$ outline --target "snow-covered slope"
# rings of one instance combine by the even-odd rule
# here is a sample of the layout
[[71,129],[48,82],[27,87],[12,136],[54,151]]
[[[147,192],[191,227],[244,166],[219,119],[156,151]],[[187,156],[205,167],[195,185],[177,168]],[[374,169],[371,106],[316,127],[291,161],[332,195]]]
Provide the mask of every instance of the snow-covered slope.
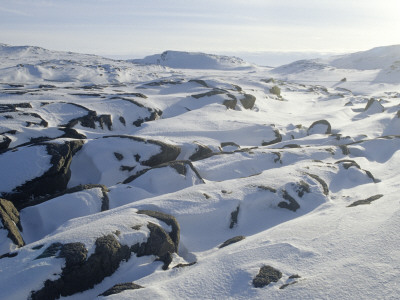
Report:
[[248,63],[237,57],[224,56],[220,55],[207,54],[198,52],[197,53],[191,52],[173,51],[169,50],[162,53],[149,56],[142,59],[136,59],[131,61],[140,64],[151,64],[165,66],[173,68],[192,69],[215,69],[219,70],[232,69],[239,69],[250,68],[253,66]]
[[[332,86],[342,85],[347,88],[358,90],[357,85],[361,85],[361,90],[368,89],[368,85],[372,83],[383,84],[391,83],[396,84],[400,84],[400,45],[392,45],[394,46],[379,47],[364,51],[321,59],[303,60],[298,61],[282,66],[275,68],[273,72],[279,77],[296,81],[311,82],[320,82],[325,85]],[[356,82],[356,84],[349,84],[349,82]]]
[[383,56],[395,59],[395,46],[342,57],[340,69],[337,61],[304,60],[274,69],[250,66],[239,59],[193,53],[166,52],[162,61],[153,56],[138,64],[127,61],[115,61],[95,56],[51,51],[35,47],[15,47],[0,45],[0,299],[249,299],[398,299],[400,289],[395,280],[400,276],[399,230],[400,98],[397,62],[373,70],[357,67],[365,54],[377,63]]

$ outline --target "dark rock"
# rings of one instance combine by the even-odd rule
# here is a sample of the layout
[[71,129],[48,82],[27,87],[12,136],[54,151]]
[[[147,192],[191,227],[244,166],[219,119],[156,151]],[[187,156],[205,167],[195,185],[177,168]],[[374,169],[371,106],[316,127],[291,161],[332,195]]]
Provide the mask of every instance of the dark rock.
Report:
[[114,236],[110,234],[97,239],[95,243],[95,252],[86,260],[87,251],[82,244],[76,243],[63,245],[56,251],[60,250],[60,257],[66,258],[66,264],[62,271],[60,278],[53,281],[47,279],[44,283],[44,287],[40,290],[31,292],[31,300],[44,299],[56,299],[62,296],[67,296],[93,288],[94,285],[100,283],[104,278],[113,274],[119,266],[120,262],[129,259],[131,255],[128,245],[123,246],[116,240]]
[[133,245],[130,250],[136,253],[138,257],[148,255],[153,255],[157,256],[162,257],[168,253],[172,253],[175,252],[176,246],[172,240],[170,236],[164,229],[157,225],[153,223],[149,222],[147,226],[150,231],[150,234],[146,243],[138,244]]
[[195,143],[197,146],[196,150],[189,158],[189,160],[194,161],[195,161],[207,158],[211,156],[213,152],[212,151],[210,148],[202,144],[195,142]]
[[124,117],[120,116],[119,119],[119,120],[121,123],[122,124],[125,126],[126,126],[126,122]]
[[315,127],[321,125],[325,126],[326,127],[323,131],[319,132],[315,132],[317,133],[326,134],[331,134],[331,126],[329,122],[325,120],[320,120],[313,122],[307,131],[307,135],[309,135],[314,134],[313,130],[315,130]]
[[183,84],[182,80],[170,80],[166,79],[166,80],[155,81],[145,84],[147,86],[156,86],[171,85]]
[[232,229],[238,222],[238,216],[240,209],[240,205],[238,205],[236,209],[236,210],[231,213],[231,220],[229,228]]
[[122,171],[126,171],[130,172],[135,169],[135,166],[130,166],[122,165],[121,167],[120,165],[120,170]]
[[302,277],[297,274],[292,274],[294,275],[289,276],[289,279],[295,279],[300,278]]
[[142,161],[142,165],[153,167],[168,162],[173,161],[177,158],[180,153],[180,148],[176,146],[153,140],[147,140],[147,142],[156,145],[160,146],[161,150],[161,152],[151,157],[147,160],[146,161]]
[[290,203],[288,203],[284,201],[282,201],[278,203],[278,207],[288,209],[294,212],[298,209],[300,208],[300,206],[296,200],[291,196],[289,194],[286,190],[282,190],[282,197]]
[[310,188],[309,184],[302,180],[299,183],[295,184],[295,188],[296,192],[300,198],[303,197],[304,193],[310,193]]
[[202,98],[203,97],[208,97],[220,94],[222,94],[226,93],[226,91],[219,89],[214,89],[208,92],[199,94],[191,95],[191,97],[198,99]]
[[366,199],[356,201],[346,207],[354,207],[354,206],[370,204],[370,203],[383,197],[383,194],[379,194],[372,196]]
[[231,238],[222,243],[218,248],[220,248],[220,249],[225,247],[234,243],[236,243],[246,238],[244,237],[246,236],[238,236]]
[[17,111],[17,108],[32,108],[31,104],[29,103],[18,103],[16,104],[0,104],[0,113],[15,112]]
[[274,129],[275,139],[271,141],[265,142],[263,140],[262,145],[263,146],[265,146],[277,143],[282,141],[282,137],[279,131],[280,130]]
[[175,252],[177,252],[179,247],[180,227],[178,222],[175,217],[172,216],[164,213],[155,211],[147,210],[141,210],[137,211],[137,214],[144,214],[151,217],[155,218],[165,223],[170,226],[171,226],[172,229],[169,235],[175,246]]
[[203,87],[210,88],[210,87],[204,80],[196,79],[192,79],[187,82],[193,82],[203,86]]
[[2,151],[8,149],[9,146],[12,140],[8,137],[4,135],[1,135],[0,138],[0,151]]
[[279,97],[281,97],[281,89],[277,86],[273,86],[269,91],[270,93],[275,95]]
[[261,288],[266,286],[272,282],[276,282],[282,277],[282,273],[278,270],[272,267],[267,265],[260,268],[259,272],[253,280],[253,286],[257,288]]
[[51,257],[55,257],[58,252],[62,249],[63,245],[63,244],[57,242],[52,244],[43,251],[42,254],[41,254],[34,259],[41,259]]
[[347,146],[345,145],[341,145],[338,147],[342,150],[342,154],[345,155],[349,155],[350,153],[350,152]]
[[324,195],[328,195],[329,194],[329,190],[328,186],[324,180],[322,179],[317,175],[309,173],[304,173],[314,179],[322,186]]
[[374,105],[377,105],[380,109],[382,113],[384,110],[384,108],[380,101],[376,100],[373,98],[371,98],[367,103],[366,108],[365,106],[364,111],[366,111],[371,107]]
[[196,175],[199,180],[203,183],[204,183],[204,181],[201,176],[190,161],[173,161],[158,165],[150,169],[145,169],[129,177],[123,181],[124,185],[131,182],[137,178],[154,169],[157,169],[166,167],[170,167],[176,170],[178,174],[185,176],[186,176],[187,171],[187,167],[189,167]]
[[136,284],[132,282],[128,282],[128,283],[117,284],[103,293],[98,296],[107,296],[111,295],[118,294],[126,290],[133,290],[143,288],[145,287]]
[[301,148],[301,146],[297,144],[287,144],[282,147],[284,148]]
[[66,194],[71,194],[73,193],[91,189],[96,188],[101,188],[103,196],[102,199],[102,204],[101,211],[104,211],[109,209],[109,202],[108,193],[109,191],[107,187],[103,185],[99,184],[87,184],[83,185],[79,185],[65,190],[61,192],[56,193],[49,196],[44,196],[36,198],[28,203],[26,204],[29,204],[21,207],[24,208],[28,206],[39,205],[37,204],[43,203],[52,199],[58,197],[62,196]]
[[107,126],[108,130],[112,130],[112,124],[111,115],[102,115],[98,116],[96,112],[97,111],[89,110],[81,105],[77,105],[73,103],[70,103],[84,109],[88,110],[88,114],[85,116],[80,117],[70,120],[64,127],[71,128],[79,123],[82,125],[81,126],[89,128],[96,129],[96,122],[98,123],[101,129],[104,129],[105,124]]
[[222,142],[221,144],[221,148],[223,148],[229,146],[233,146],[239,148],[241,147],[237,144],[233,142]]
[[273,188],[268,186],[260,185],[256,187],[263,190],[269,191],[273,193],[276,193],[277,192],[276,189]]
[[290,285],[292,285],[296,283],[297,283],[297,281],[294,281],[284,284],[282,286],[281,285],[279,289],[284,289]]
[[117,159],[119,161],[123,160],[123,158],[124,158],[122,154],[115,152],[114,151],[114,155]]
[[180,263],[173,267],[175,270],[175,268],[179,268],[191,266],[197,263],[195,260],[194,262],[185,264]]
[[13,243],[19,247],[26,245],[20,233],[22,231],[22,227],[20,222],[20,218],[18,210],[15,207],[12,202],[0,198],[0,221],[5,229],[8,231],[7,236]]
[[232,94],[233,98],[229,99],[223,101],[223,105],[228,109],[235,109],[237,104],[237,99]]
[[60,130],[64,131],[64,135],[63,135],[59,138],[63,138],[80,139],[86,139],[87,137],[85,135],[78,132],[75,129],[71,128],[57,128]]
[[85,261],[87,257],[88,252],[84,244],[79,242],[77,243],[70,243],[63,245],[60,252],[59,257],[67,259],[66,260],[66,268],[70,268],[76,266],[82,265]]
[[240,99],[241,104],[242,104],[245,109],[252,109],[254,106],[256,99],[256,97],[250,94],[244,94],[244,98]]
[[160,261],[164,263],[162,269],[164,270],[168,270],[168,268],[171,263],[173,259],[172,254],[169,252],[166,253],[162,256],[156,259],[156,261]]

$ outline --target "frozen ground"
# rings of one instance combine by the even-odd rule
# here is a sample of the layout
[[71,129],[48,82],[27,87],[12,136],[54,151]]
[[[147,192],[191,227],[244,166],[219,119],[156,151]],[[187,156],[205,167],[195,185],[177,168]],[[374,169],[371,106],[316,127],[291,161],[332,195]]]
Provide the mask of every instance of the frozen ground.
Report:
[[[197,53],[169,51],[140,60],[118,61],[90,55],[50,51],[35,47],[15,47],[0,44],[0,180],[0,207],[0,299],[242,299],[398,299],[400,270],[399,232],[400,228],[399,175],[400,153],[400,46],[384,47],[328,59],[305,60],[274,68],[256,66],[236,58]],[[271,281],[255,279],[262,266],[270,266],[276,276]],[[117,284],[126,284],[111,292],[100,295]],[[232,238],[230,245],[219,247]]]

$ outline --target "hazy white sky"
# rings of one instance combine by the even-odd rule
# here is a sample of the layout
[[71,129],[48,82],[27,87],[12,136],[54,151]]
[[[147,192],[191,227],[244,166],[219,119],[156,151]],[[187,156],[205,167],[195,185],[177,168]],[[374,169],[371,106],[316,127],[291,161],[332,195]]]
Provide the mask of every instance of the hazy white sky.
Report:
[[365,50],[377,46],[400,44],[400,0],[216,0],[32,0],[0,0],[0,42],[15,45],[36,45],[51,49],[113,55],[129,55],[140,56],[161,52],[165,50],[178,50],[233,54],[238,53],[271,51],[342,52]]

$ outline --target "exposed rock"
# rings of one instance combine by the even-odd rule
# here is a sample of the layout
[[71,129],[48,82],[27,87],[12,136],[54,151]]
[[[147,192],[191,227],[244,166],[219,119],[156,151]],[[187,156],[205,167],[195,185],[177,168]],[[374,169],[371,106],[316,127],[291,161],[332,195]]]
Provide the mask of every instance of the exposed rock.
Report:
[[104,278],[114,273],[122,260],[126,260],[130,258],[131,254],[128,246],[123,246],[116,240],[114,236],[110,234],[97,239],[95,243],[95,252],[86,260],[87,251],[82,243],[77,243],[67,244],[60,247],[60,253],[59,257],[65,258],[66,264],[62,271],[60,278],[53,281],[47,279],[44,283],[44,287],[40,290],[31,292],[31,300],[42,299],[56,299],[62,296],[67,296],[93,288],[94,285],[101,282]]
[[272,87],[269,91],[270,93],[275,95],[279,97],[281,97],[281,89],[277,86],[276,85]]
[[372,196],[366,199],[356,201],[346,207],[354,207],[354,206],[370,204],[370,203],[383,197],[383,194],[379,194]]
[[[110,135],[108,136],[103,136],[103,138],[124,138],[133,140],[139,142],[152,144],[160,147],[160,152],[152,156],[148,160],[140,162],[142,165],[152,167],[168,162],[173,161],[179,156],[181,150],[178,146],[167,144],[160,141],[154,140],[148,140],[143,138],[125,135]],[[136,162],[140,159],[140,155],[138,156],[135,155]]]
[[0,154],[2,150],[4,150],[8,149],[9,146],[12,140],[8,137],[4,135],[0,135]]
[[197,99],[199,99],[204,97],[208,97],[220,94],[223,94],[227,92],[224,90],[216,89],[214,89],[208,92],[204,93],[203,93],[192,95],[190,96]]
[[172,229],[169,235],[175,246],[175,252],[177,252],[179,247],[180,227],[178,222],[175,217],[172,216],[161,212],[148,210],[141,210],[137,211],[137,214],[144,214],[157,219],[165,223],[170,226],[171,226]]
[[137,178],[154,169],[164,168],[166,167],[170,167],[176,170],[178,174],[185,176],[186,176],[187,171],[187,167],[189,167],[196,175],[199,180],[203,183],[204,183],[204,181],[201,176],[190,161],[186,160],[182,160],[184,161],[173,161],[161,164],[154,167],[150,169],[145,169],[129,177],[123,181],[124,185],[131,182]]
[[231,94],[227,94],[227,95],[230,99],[225,100],[223,101],[223,105],[226,106],[227,109],[235,109],[237,104],[237,100],[235,96]]
[[51,168],[42,175],[27,182],[17,187],[10,193],[6,197],[13,202],[17,209],[20,209],[30,205],[29,201],[33,195],[33,197],[52,195],[65,190],[71,175],[70,168],[71,161],[74,154],[79,151],[83,144],[83,142],[79,140],[72,141],[67,141],[63,144],[53,143],[49,143],[37,144],[40,145],[45,145],[47,152],[51,157]]
[[263,190],[269,191],[273,193],[276,193],[277,191],[277,190],[271,187],[262,185],[260,185],[256,187]]
[[309,184],[302,180],[300,182],[295,184],[295,188],[296,192],[300,198],[303,197],[304,193],[310,193],[310,188]]
[[282,201],[278,203],[278,207],[288,209],[294,212],[298,209],[300,208],[300,206],[296,200],[291,196],[289,194],[286,190],[282,190],[282,197],[290,203],[288,203],[284,201]]
[[276,282],[282,277],[282,273],[278,270],[270,266],[267,265],[260,268],[259,272],[253,280],[253,286],[257,288],[261,288],[266,286],[272,282]]
[[22,229],[18,210],[15,207],[12,202],[0,198],[0,221],[5,229],[8,231],[7,237],[9,237],[13,243],[19,247],[26,245],[20,233]]
[[32,108],[31,104],[29,103],[17,103],[15,104],[0,104],[0,113],[14,112],[18,111],[17,108]]
[[117,284],[115,285],[111,288],[107,290],[103,293],[98,296],[107,296],[115,294],[118,294],[126,290],[133,290],[143,288],[145,287],[139,285],[132,282],[128,282],[128,283]]
[[105,185],[97,184],[86,184],[84,185],[80,185],[70,188],[58,193],[48,196],[44,196],[36,198],[28,203],[29,205],[22,206],[22,208],[26,208],[24,207],[29,206],[37,205],[41,203],[45,202],[54,198],[62,196],[66,194],[70,194],[78,192],[95,188],[100,188],[102,191],[103,196],[102,198],[102,202],[101,211],[105,211],[109,209],[109,201],[108,194],[109,190],[108,189]]
[[256,99],[256,97],[250,94],[244,94],[244,98],[240,99],[241,104],[242,104],[245,109],[252,109],[254,106]]
[[322,186],[324,195],[328,195],[329,194],[329,190],[328,186],[324,180],[322,179],[317,175],[309,173],[304,173],[314,179]]
[[282,147],[283,148],[301,148],[301,146],[297,144],[287,144]]
[[115,152],[114,151],[114,155],[118,161],[124,160],[122,159],[124,158],[122,154]]
[[282,137],[279,131],[280,130],[274,129],[275,139],[271,141],[265,142],[263,140],[262,145],[263,146],[265,146],[281,142],[282,141]]
[[172,268],[179,268],[191,266],[197,263],[196,261],[193,262],[185,264],[181,264],[183,263],[178,264]]
[[150,231],[150,234],[146,243],[136,244],[131,247],[131,251],[136,253],[138,257],[148,255],[153,255],[157,256],[162,257],[168,253],[172,253],[175,252],[176,245],[172,240],[170,236],[164,229],[157,225],[153,223],[149,222],[147,226]]
[[204,80],[196,79],[192,79],[187,82],[193,82],[203,86],[207,88],[211,88],[210,87]]
[[195,161],[207,158],[211,156],[213,152],[212,151],[210,148],[204,145],[197,142],[194,143],[197,145],[196,151],[189,157],[189,160],[194,161]]
[[318,134],[331,134],[331,126],[329,122],[325,120],[319,120],[314,122],[313,122],[307,131],[307,135]]
[[371,98],[367,103],[367,104],[364,109],[364,111],[372,113],[381,112],[385,111],[384,110],[384,108],[380,101],[377,100],[373,98]]
[[96,111],[90,110],[82,106],[71,103],[72,104],[81,108],[88,110],[88,114],[85,116],[80,117],[70,120],[64,127],[71,128],[79,123],[82,125],[81,126],[89,128],[96,129],[96,122],[98,123],[101,129],[104,129],[104,126],[107,126],[108,130],[112,130],[112,124],[111,115],[100,115],[98,116]]
[[246,238],[244,237],[246,236],[238,236],[231,238],[222,243],[218,248],[220,248],[220,249],[225,247],[234,243],[236,243]]
[[238,222],[238,216],[240,209],[240,205],[238,205],[236,209],[236,210],[231,213],[231,220],[229,228],[232,229]]

